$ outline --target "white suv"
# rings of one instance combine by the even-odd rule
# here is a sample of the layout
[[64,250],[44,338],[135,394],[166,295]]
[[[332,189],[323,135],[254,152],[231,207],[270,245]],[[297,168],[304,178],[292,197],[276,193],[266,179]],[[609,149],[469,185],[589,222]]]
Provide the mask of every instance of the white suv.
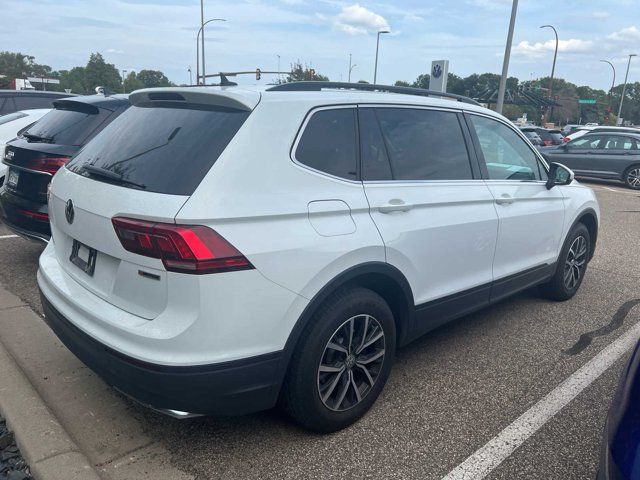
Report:
[[49,200],[53,237],[40,259],[38,278],[46,321],[71,351],[113,386],[144,403],[172,414],[241,414],[273,407],[279,401],[304,427],[325,432],[341,429],[360,418],[374,403],[389,376],[396,349],[449,320],[498,301],[517,291],[539,284],[552,299],[567,300],[579,289],[596,242],[600,211],[593,192],[574,181],[571,172],[557,164],[548,165],[517,128],[502,117],[462,97],[438,98],[420,89],[309,82],[283,85],[260,91],[235,87],[206,87],[139,90],[131,95],[132,107],[101,132],[54,177]]

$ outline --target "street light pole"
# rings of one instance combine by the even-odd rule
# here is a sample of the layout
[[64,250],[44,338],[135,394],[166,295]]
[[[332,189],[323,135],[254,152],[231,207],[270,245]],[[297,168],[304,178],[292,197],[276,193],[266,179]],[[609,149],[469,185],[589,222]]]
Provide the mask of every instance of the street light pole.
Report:
[[[558,35],[556,28],[552,25],[544,25],[539,28],[551,28],[554,32],[556,40],[554,55],[551,75],[549,83],[549,99],[552,100],[553,98],[553,84],[556,62],[559,42]],[[553,113],[553,104],[550,108],[550,112],[549,119],[551,120]]]
[[376,53],[375,57],[374,78],[374,82],[372,83],[376,84],[377,80],[377,67],[378,63],[379,45],[380,35],[382,34],[391,33],[387,30],[377,31]]
[[[198,30],[196,42],[197,48],[197,73],[196,78],[198,86],[201,78],[200,71],[200,58],[199,47],[200,43],[199,42],[200,34],[204,35],[203,27],[209,23],[215,21],[226,21],[225,19],[217,18],[207,20]],[[204,59],[204,55],[202,59],[203,60],[202,79],[203,85],[205,81]]]
[[202,34],[201,40],[202,60],[202,73],[203,71],[202,80],[202,84],[204,85],[206,81],[205,72],[205,50],[204,27],[205,23],[204,22],[204,0],[201,0],[201,24],[200,31]]
[[127,70],[125,69],[122,70],[123,88],[123,93],[126,93],[125,80],[125,75],[127,72]]
[[617,125],[621,124],[621,115],[623,103],[626,91],[626,87],[627,83],[631,59],[633,57],[638,55],[635,54],[630,54],[629,57],[628,64],[625,76],[625,79],[623,87],[622,94],[620,101],[617,118],[616,123]]
[[499,89],[496,107],[496,111],[501,114],[503,109],[504,99],[506,89],[506,85],[512,42],[518,4],[518,0],[513,0],[510,22],[504,56],[502,75],[500,80]]
[[602,62],[606,63],[610,65],[613,71],[613,78],[611,87],[608,93],[609,101],[609,107],[611,110],[612,105],[611,104],[612,96],[612,92],[615,85],[616,71],[614,66],[610,61],[606,60],[599,60]]
[[193,85],[192,76],[192,71],[191,67],[188,67],[188,71],[190,76],[190,83],[191,87]]
[[352,82],[351,81],[352,62],[352,55],[350,52],[349,57],[349,62],[348,79],[348,83]]

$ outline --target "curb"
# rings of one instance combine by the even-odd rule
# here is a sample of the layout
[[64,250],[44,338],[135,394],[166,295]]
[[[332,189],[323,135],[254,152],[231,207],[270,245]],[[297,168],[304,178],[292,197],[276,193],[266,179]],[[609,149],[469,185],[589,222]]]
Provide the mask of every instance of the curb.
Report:
[[[46,405],[4,346],[0,342],[0,412],[13,432],[22,455],[28,463],[33,477],[37,480],[102,480],[87,458],[80,450]],[[0,316],[15,308],[25,305],[19,299],[5,291],[0,291]]]

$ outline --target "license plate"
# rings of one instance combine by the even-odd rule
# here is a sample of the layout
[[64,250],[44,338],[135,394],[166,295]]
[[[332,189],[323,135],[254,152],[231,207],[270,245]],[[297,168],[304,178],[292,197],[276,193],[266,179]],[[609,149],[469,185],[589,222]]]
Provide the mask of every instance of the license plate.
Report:
[[17,185],[19,178],[19,171],[10,168],[9,173],[7,180],[7,184],[11,187],[15,188]]
[[70,257],[70,261],[90,276],[93,276],[94,272],[97,255],[97,251],[94,249],[85,245],[74,239]]

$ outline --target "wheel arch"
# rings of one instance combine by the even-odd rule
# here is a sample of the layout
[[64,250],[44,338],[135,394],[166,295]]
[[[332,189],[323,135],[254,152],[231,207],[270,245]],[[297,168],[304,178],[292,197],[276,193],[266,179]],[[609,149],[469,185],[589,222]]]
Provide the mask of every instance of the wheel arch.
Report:
[[569,233],[578,223],[582,223],[587,229],[589,233],[591,242],[591,248],[589,254],[589,261],[593,258],[596,246],[598,234],[598,218],[596,213],[594,209],[589,208],[580,212],[580,213],[575,220],[568,231]]
[[404,345],[413,324],[414,310],[414,301],[412,291],[406,278],[398,268],[382,262],[369,262],[352,267],[336,276],[323,287],[312,299],[299,317],[288,338],[284,348],[280,368],[280,372],[282,380],[287,372],[290,360],[302,333],[312,318],[318,307],[333,293],[339,289],[351,286],[359,286],[370,289],[382,297],[389,305],[393,313],[397,331],[397,345]]

